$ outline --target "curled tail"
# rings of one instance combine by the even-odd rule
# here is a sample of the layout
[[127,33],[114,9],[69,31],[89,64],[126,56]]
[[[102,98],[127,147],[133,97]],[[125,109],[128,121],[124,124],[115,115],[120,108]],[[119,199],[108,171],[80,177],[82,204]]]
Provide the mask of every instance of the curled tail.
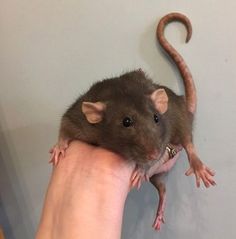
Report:
[[175,49],[167,40],[164,35],[164,30],[167,24],[171,22],[176,21],[180,22],[184,24],[187,30],[186,44],[190,39],[192,34],[192,28],[190,20],[185,16],[179,13],[170,13],[162,18],[159,23],[157,27],[156,35],[159,42],[162,47],[169,56],[170,56],[177,66],[182,77],[184,82],[185,92],[186,102],[187,108],[190,113],[194,114],[196,110],[197,99],[196,98],[196,91],[193,79],[190,71],[187,65],[182,57]]

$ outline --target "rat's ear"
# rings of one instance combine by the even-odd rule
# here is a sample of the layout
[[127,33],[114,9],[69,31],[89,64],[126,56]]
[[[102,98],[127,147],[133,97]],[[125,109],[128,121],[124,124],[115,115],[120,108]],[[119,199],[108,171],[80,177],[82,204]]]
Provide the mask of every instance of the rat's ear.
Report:
[[167,111],[168,107],[168,97],[165,90],[161,88],[162,89],[158,89],[154,91],[151,95],[151,99],[155,107],[158,111],[159,113],[163,114]]
[[82,102],[82,111],[89,123],[96,124],[94,123],[99,123],[103,118],[103,112],[104,112],[106,108],[106,104],[102,102],[94,102],[96,103],[90,102]]

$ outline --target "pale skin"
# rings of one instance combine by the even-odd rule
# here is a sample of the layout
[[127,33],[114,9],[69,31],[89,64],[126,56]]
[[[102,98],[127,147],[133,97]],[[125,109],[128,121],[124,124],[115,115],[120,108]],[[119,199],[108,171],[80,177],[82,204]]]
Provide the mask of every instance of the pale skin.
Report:
[[131,164],[119,156],[102,148],[91,146],[78,141],[74,141],[70,145],[66,152],[65,156],[53,169],[52,175],[45,200],[42,214],[38,230],[36,235],[36,239],[66,239],[64,238],[76,239],[80,238],[87,239],[99,238],[106,239],[116,239],[120,238],[124,204],[128,193],[130,189],[130,177],[134,168],[134,164]]
[[[36,239],[55,239],[67,238],[74,239],[81,238],[85,239],[98,237],[103,239],[110,238],[116,239],[120,238],[123,213],[124,206],[127,195],[132,187],[138,184],[131,181],[132,176],[135,168],[135,164],[122,158],[122,157],[107,150],[89,145],[78,141],[73,141],[70,145],[63,158],[53,169],[51,178],[46,195],[40,223],[36,235]],[[151,167],[146,175],[146,180],[156,174],[169,171],[175,163],[179,155],[178,153],[173,159],[169,160],[166,152],[162,159]],[[153,227],[158,230],[163,220],[165,201],[165,196],[159,191],[160,200],[156,216]],[[162,196],[164,200],[161,200]]]

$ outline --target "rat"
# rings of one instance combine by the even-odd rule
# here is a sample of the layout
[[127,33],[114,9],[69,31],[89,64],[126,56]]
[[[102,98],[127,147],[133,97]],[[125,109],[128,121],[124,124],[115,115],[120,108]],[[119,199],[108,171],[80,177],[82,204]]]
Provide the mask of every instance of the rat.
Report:
[[56,164],[61,154],[63,156],[67,147],[72,140],[81,140],[87,143],[103,147],[119,154],[125,158],[134,161],[139,165],[143,165],[149,161],[158,158],[158,155],[162,155],[169,140],[169,134],[166,128],[162,115],[167,111],[167,94],[163,88],[157,88],[153,81],[146,76],[141,69],[126,73],[118,77],[110,78],[97,82],[84,94],[79,97],[68,109],[63,116],[61,123],[58,143],[52,150],[52,161]]
[[[215,185],[215,181],[212,179],[214,172],[202,163],[198,156],[192,140],[192,127],[194,115],[196,108],[196,91],[191,73],[183,59],[180,55],[168,42],[164,36],[164,30],[166,25],[173,21],[178,21],[183,23],[187,29],[187,34],[186,43],[190,40],[192,32],[191,23],[187,17],[179,13],[171,13],[162,18],[159,23],[157,29],[157,38],[160,44],[165,51],[170,56],[177,66],[183,79],[185,90],[185,96],[179,96],[167,87],[154,83],[141,69],[125,73],[117,77],[110,78],[99,81],[92,85],[86,93],[82,95],[67,109],[62,118],[61,122],[58,142],[51,150],[51,161],[55,166],[60,159],[64,156],[67,148],[72,140],[81,140],[87,143],[103,147],[119,154],[128,160],[134,161],[137,166],[137,171],[146,167],[151,167],[157,161],[164,157],[167,151],[173,150],[174,145],[183,147],[187,154],[190,166],[185,175],[195,174],[197,186],[199,187],[201,179],[205,186]],[[157,189],[159,193],[159,204],[155,221],[154,222],[154,228],[159,230],[161,223],[165,221],[163,217],[166,198],[165,193],[165,186],[160,177],[157,169],[157,173],[150,174],[150,181]],[[168,170],[175,164],[176,157],[166,162]]]

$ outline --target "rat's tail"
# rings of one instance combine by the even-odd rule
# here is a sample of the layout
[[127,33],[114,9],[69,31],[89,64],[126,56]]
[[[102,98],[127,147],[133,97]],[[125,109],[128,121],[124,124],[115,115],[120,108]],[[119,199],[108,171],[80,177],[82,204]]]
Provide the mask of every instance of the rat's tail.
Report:
[[188,111],[194,114],[196,110],[196,102],[197,104],[196,95],[196,91],[192,76],[189,69],[184,60],[181,56],[172,46],[166,39],[164,35],[164,30],[167,24],[171,22],[176,21],[180,22],[184,24],[187,30],[186,44],[190,39],[192,34],[192,28],[191,23],[187,17],[179,13],[170,13],[162,18],[159,23],[157,27],[156,35],[159,42],[162,47],[169,56],[170,56],[177,66],[183,78],[185,89],[185,94],[187,107]]

